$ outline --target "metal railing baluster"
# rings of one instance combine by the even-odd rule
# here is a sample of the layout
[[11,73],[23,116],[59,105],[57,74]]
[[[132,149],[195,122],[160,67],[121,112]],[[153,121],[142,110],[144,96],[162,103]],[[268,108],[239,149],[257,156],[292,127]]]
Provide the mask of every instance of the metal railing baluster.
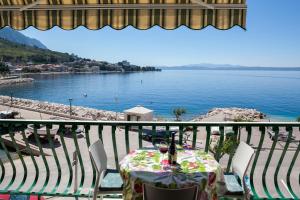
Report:
[[211,130],[211,126],[206,126],[206,130],[207,134],[206,137],[205,152],[208,153],[210,142]]
[[64,137],[65,133],[65,129],[64,125],[61,125],[59,129],[59,133],[58,131],[60,137],[60,141],[61,141],[64,152],[65,158],[66,159],[69,171],[69,178],[68,183],[65,190],[64,190],[63,194],[66,195],[70,193],[71,193],[70,190],[73,178],[73,171],[71,162],[67,148],[65,142]]
[[33,188],[36,186],[39,176],[39,168],[35,159],[35,156],[34,156],[31,148],[30,147],[29,142],[25,134],[25,130],[22,130],[21,133],[23,140],[25,143],[27,151],[28,151],[34,166],[35,170],[35,177],[33,182],[26,192],[28,193],[32,192]]
[[75,146],[76,151],[78,158],[80,166],[81,172],[81,177],[80,181],[79,186],[77,189],[76,194],[80,194],[81,191],[84,183],[85,175],[85,170],[82,158],[81,153],[78,142],[77,138],[76,129],[77,131],[77,127],[78,126],[74,125],[72,127],[72,133],[73,139]]
[[151,128],[152,132],[151,130],[152,134],[152,144],[155,145],[156,141],[157,138],[155,137],[157,136],[156,131],[156,126],[154,125],[152,125],[152,130]]
[[246,142],[249,146],[250,143],[252,134],[252,127],[250,126],[246,126],[247,137]]
[[41,189],[38,193],[43,193],[49,181],[50,175],[50,171],[48,163],[44,153],[43,148],[40,141],[39,137],[37,133],[37,128],[38,124],[34,124],[33,127],[34,125],[34,132],[33,132],[35,140],[41,155],[46,171],[46,177],[42,188]]
[[114,124],[112,127],[112,139],[114,151],[115,165],[117,170],[119,170],[119,167],[118,154],[116,140],[116,127]]
[[183,130],[183,126],[180,125],[179,128],[179,145],[182,145],[183,143],[183,133],[184,135]]
[[193,128],[193,135],[192,148],[195,149],[196,147],[197,135],[198,127],[194,125]]
[[139,149],[143,148],[142,138],[142,134],[143,128],[140,124],[138,127],[138,135],[139,145]]
[[281,198],[285,198],[282,192],[279,187],[278,182],[278,176],[279,170],[281,166],[287,150],[290,143],[291,138],[292,134],[292,127],[288,126],[287,129],[288,133],[288,137],[282,153],[281,154],[279,161],[277,165],[276,170],[274,175],[274,179],[275,187],[277,192]]
[[[291,173],[299,154],[300,150],[300,141],[297,141],[298,145],[296,150],[292,159],[292,161],[288,169],[287,174],[287,186],[294,199],[300,199],[300,196],[297,196],[293,189],[291,185]],[[300,184],[300,173],[299,175],[299,186]]]
[[167,124],[166,129],[166,134],[164,136],[165,141],[169,144],[170,142],[170,128]]
[[129,140],[129,127],[127,124],[125,127],[125,136],[126,150],[127,155],[130,151]]
[[[89,148],[91,144],[90,141],[90,132],[89,134],[90,126],[88,125],[86,125],[84,126],[85,130],[85,136],[86,138],[87,148]],[[93,162],[90,158],[90,164],[91,162],[93,176],[92,179],[92,183],[90,188],[94,188],[96,180],[96,170],[93,164]]]
[[13,144],[14,145],[16,149],[16,153],[17,153],[19,158],[20,158],[22,166],[23,166],[24,171],[24,175],[21,182],[17,188],[16,187],[15,191],[19,191],[21,187],[23,187],[27,177],[27,167],[25,162],[23,158],[23,156],[18,146],[14,137],[13,125],[11,124],[9,127],[9,135]]
[[265,165],[262,176],[262,182],[265,194],[266,194],[268,198],[273,198],[268,189],[266,183],[266,174],[268,170],[270,162],[271,162],[272,156],[277,143],[278,138],[279,130],[278,126],[273,126],[273,127],[272,131],[273,130],[275,134],[275,137],[273,138],[273,142]]
[[5,153],[11,165],[13,172],[12,177],[10,181],[7,185],[3,190],[4,191],[8,191],[10,187],[11,187],[15,180],[16,176],[16,168],[12,158],[6,146],[3,141],[2,136],[0,136],[0,142],[1,146]]
[[255,155],[253,163],[251,168],[250,177],[250,182],[251,190],[253,193],[253,195],[255,199],[259,198],[259,197],[254,186],[254,174],[256,166],[259,156],[263,143],[265,135],[265,130],[266,132],[265,126],[261,126],[260,125],[259,130],[261,133],[260,139]]
[[99,125],[98,128],[98,132],[99,138],[103,143],[103,135],[102,137],[103,131],[103,125]]
[[98,135],[100,140],[103,141],[103,135],[102,137],[103,131],[103,125],[98,125]]
[[220,126],[220,138],[218,146],[216,151],[215,158],[218,162],[219,162],[221,154],[223,144],[224,140],[224,126]]
[[[0,159],[1,174],[0,179],[0,185],[1,185],[4,179],[5,175],[5,168],[3,164],[2,159]],[[0,191],[1,193],[1,188]]]
[[46,132],[47,136],[51,149],[53,155],[57,168],[58,174],[55,186],[54,187],[51,191],[50,193],[54,193],[56,192],[61,180],[61,168],[59,160],[57,156],[57,155],[54,145],[53,139],[50,134],[50,130],[52,127],[52,125],[46,125]]
[[[229,158],[227,164],[226,172],[229,172],[230,170],[232,159],[234,155],[235,151],[232,150],[230,153]],[[234,138],[237,142],[238,139],[238,133],[239,127],[237,126],[233,126]]]

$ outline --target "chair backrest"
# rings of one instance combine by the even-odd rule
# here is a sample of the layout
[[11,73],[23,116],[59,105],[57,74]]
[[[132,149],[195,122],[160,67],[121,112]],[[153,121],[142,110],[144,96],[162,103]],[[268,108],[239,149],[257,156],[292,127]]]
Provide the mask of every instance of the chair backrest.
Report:
[[98,173],[100,174],[107,169],[107,156],[102,142],[99,138],[99,140],[92,144],[89,148],[90,155],[92,159]]
[[146,200],[192,200],[197,200],[198,191],[198,187],[196,186],[186,188],[178,189],[172,189],[160,188],[156,187],[146,184],[144,184],[143,187],[143,199]]
[[233,172],[238,175],[242,182],[243,182],[244,178],[252,157],[254,153],[254,149],[244,142],[241,141],[237,148],[232,160],[232,164],[231,167]]

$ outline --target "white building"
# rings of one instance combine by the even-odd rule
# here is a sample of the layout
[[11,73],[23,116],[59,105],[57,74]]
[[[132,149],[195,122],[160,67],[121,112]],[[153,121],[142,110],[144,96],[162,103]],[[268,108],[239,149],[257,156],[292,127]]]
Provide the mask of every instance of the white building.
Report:
[[124,119],[127,121],[152,121],[153,119],[153,110],[148,109],[144,107],[137,105],[139,106],[134,107],[130,109],[124,110]]

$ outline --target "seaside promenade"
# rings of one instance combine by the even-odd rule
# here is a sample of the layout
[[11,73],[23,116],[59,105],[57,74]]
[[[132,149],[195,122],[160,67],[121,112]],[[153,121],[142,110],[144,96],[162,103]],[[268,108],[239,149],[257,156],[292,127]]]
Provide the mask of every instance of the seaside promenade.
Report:
[[[83,193],[90,193],[89,189],[92,181],[92,167],[90,158],[89,158],[84,127],[79,127],[84,131],[78,135],[78,143],[82,156],[85,174],[85,180],[80,191]],[[254,175],[254,184],[257,185],[258,191],[257,189],[258,194],[264,195],[262,184],[262,176],[265,166],[273,141],[265,133],[264,143],[257,162]],[[270,162],[266,176],[266,184],[273,184],[268,186],[270,194],[276,194],[276,189],[274,185],[274,174],[283,149],[285,144],[284,142],[277,142],[271,162]],[[59,136],[56,136],[55,148],[60,163],[62,167],[62,175],[60,187],[57,188],[57,191],[64,190],[66,185],[68,184],[69,172],[67,167],[68,163],[64,155],[64,150],[61,144],[61,140]],[[283,193],[287,195],[289,194],[281,180],[285,180],[288,169],[293,156],[298,144],[291,143],[284,159],[278,175],[279,183]],[[112,131],[110,126],[103,126],[103,141],[108,158],[108,166],[115,169],[115,160],[112,136]],[[13,110],[19,112],[21,117],[25,119],[45,120],[50,119],[57,118],[57,116],[32,111],[23,109],[0,105],[0,111]],[[121,127],[117,127],[116,132],[116,142],[119,161],[126,155],[125,136],[125,130]],[[42,189],[43,183],[45,179],[46,170],[41,156],[35,158],[40,169],[39,176],[45,178],[39,178],[35,188],[36,192]],[[25,191],[34,180],[34,165],[30,157],[31,156],[25,156],[25,161],[28,166],[28,177],[23,187]],[[196,147],[199,149],[204,149],[206,142],[206,131],[204,126],[197,129],[197,140]],[[72,157],[75,150],[73,137],[69,134],[65,134],[64,138],[70,159]],[[297,159],[295,166],[291,174],[291,184],[298,188],[298,177],[300,169],[300,159]],[[134,131],[129,131],[129,141],[130,149],[133,150],[139,148],[138,139],[138,133]],[[43,151],[50,155],[46,157],[50,168],[57,168],[51,150],[47,144],[43,144]],[[252,132],[252,135],[250,143],[254,149],[258,146],[261,134],[258,129],[254,128]],[[95,142],[98,137],[98,131],[97,127],[91,126],[89,131],[89,138],[91,143]],[[48,185],[54,185],[57,178],[57,172],[54,170],[51,174]],[[221,158],[220,162],[225,169],[228,158],[227,154]],[[246,140],[247,135],[245,129],[241,128],[241,140]],[[8,171],[5,179],[2,184],[7,186],[7,182],[12,174],[13,173]],[[300,134],[299,129],[294,129],[293,133],[297,140],[300,140]],[[143,140],[143,147],[152,147],[152,143]],[[16,167],[21,167],[22,165],[21,160],[15,160]],[[11,187],[14,188],[18,186],[22,179],[20,179],[14,183]],[[22,137],[21,134],[14,136],[21,141]],[[74,184],[74,180],[69,190],[73,192]],[[78,173],[78,177],[81,177],[81,171],[79,168]],[[192,142],[192,135],[188,141],[190,145]],[[209,120],[221,120],[220,116],[218,119],[209,118]],[[300,195],[300,190],[293,190],[297,192],[297,195]],[[30,133],[25,133],[28,138]],[[8,162],[4,165],[10,165]],[[30,143],[34,145],[34,141]],[[188,132],[186,134],[192,134]]]

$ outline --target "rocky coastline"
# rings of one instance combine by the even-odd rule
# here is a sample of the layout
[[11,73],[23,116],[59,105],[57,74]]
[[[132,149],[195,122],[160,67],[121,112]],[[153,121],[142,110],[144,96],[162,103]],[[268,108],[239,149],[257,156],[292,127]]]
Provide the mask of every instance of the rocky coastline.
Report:
[[255,109],[254,109],[231,107],[232,108],[215,108],[209,111],[205,114],[197,117],[192,120],[193,121],[246,121],[261,121],[265,119],[266,115],[263,113]]
[[93,109],[79,106],[71,106],[72,113],[70,117],[70,106],[64,105],[62,104],[46,102],[34,100],[19,98],[13,98],[11,102],[11,97],[7,96],[0,96],[0,104],[7,106],[11,106],[17,108],[33,111],[43,113],[49,114],[60,117],[76,119],[81,120],[100,120],[104,121],[113,120],[124,120],[124,113],[110,111]]

